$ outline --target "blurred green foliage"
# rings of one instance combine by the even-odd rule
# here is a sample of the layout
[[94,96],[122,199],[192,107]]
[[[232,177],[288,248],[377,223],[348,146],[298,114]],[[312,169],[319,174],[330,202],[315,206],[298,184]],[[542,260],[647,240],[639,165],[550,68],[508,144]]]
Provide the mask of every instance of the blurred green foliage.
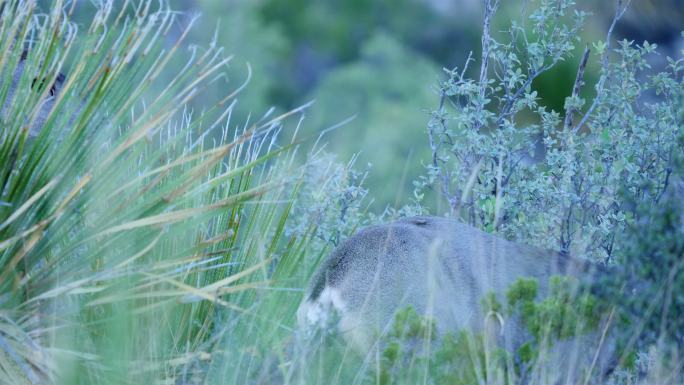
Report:
[[327,55],[334,57],[336,61],[345,62],[358,58],[361,52],[360,45],[378,29],[383,29],[403,40],[416,40],[427,20],[434,20],[440,17],[422,3],[412,0],[362,0],[328,1],[294,0],[285,2],[276,0],[267,0],[262,2],[260,12],[265,22],[279,25],[290,40],[303,44],[307,44]]
[[[484,299],[494,319],[501,320],[501,325],[510,322],[520,322],[528,333],[528,337],[516,352],[508,352],[496,342],[496,336],[492,333],[476,333],[465,331],[438,333],[439,327],[431,318],[420,315],[411,307],[398,311],[390,331],[380,338],[381,353],[374,377],[379,384],[408,384],[425,383],[463,385],[483,382],[497,384],[544,383],[558,374],[531,373],[530,368],[540,369],[547,365],[557,371],[559,363],[545,362],[546,357],[553,351],[554,345],[580,335],[587,335],[597,330],[601,317],[607,314],[605,308],[599,308],[593,295],[578,292],[578,281],[569,277],[553,276],[548,283],[551,292],[540,298],[537,290],[539,283],[533,279],[520,279],[508,290],[503,304],[492,294]],[[593,349],[593,341],[583,348]]]
[[[295,102],[275,103],[269,96],[276,89],[281,87],[282,81],[275,75],[283,64],[283,59],[290,51],[292,40],[275,25],[268,25],[260,21],[258,2],[240,0],[227,2],[211,0],[200,0],[196,2],[182,1],[171,1],[173,8],[183,12],[177,15],[180,25],[186,25],[197,17],[189,36],[189,41],[198,47],[200,53],[209,43],[223,48],[226,55],[232,55],[233,59],[225,73],[225,77],[218,78],[209,90],[209,96],[222,95],[228,85],[234,85],[249,81],[248,86],[240,93],[239,102],[234,111],[234,117],[243,121],[250,117],[253,121],[275,104],[282,107],[296,104]],[[198,110],[202,111],[202,102],[192,105]],[[176,33],[182,32],[179,27]]]
[[[349,0],[345,1],[329,0],[324,1],[298,0],[290,1],[266,0],[261,2],[260,14],[265,24],[278,26],[291,43],[291,55],[296,55],[306,49],[310,53],[307,59],[322,62],[324,67],[319,69],[311,68],[309,64],[294,60],[295,65],[302,64],[315,72],[321,71],[322,76],[328,70],[363,58],[365,45],[380,30],[415,51],[414,57],[421,57],[445,65],[461,60],[465,53],[458,48],[477,40],[476,22],[470,21],[464,25],[462,17],[451,12],[440,11],[428,1],[404,0]],[[302,89],[301,85],[291,81],[291,95],[301,95]],[[293,68],[292,74],[298,74],[297,68]],[[305,86],[317,86],[306,82]],[[275,103],[283,103],[282,98]]]
[[367,164],[373,165],[367,180],[380,209],[386,204],[391,205],[405,201],[407,197],[400,194],[411,191],[412,182],[423,172],[423,164],[429,160],[430,153],[425,130],[426,110],[437,102],[437,96],[430,86],[434,82],[437,69],[429,60],[417,56],[389,34],[377,33],[363,45],[359,60],[340,67],[331,72],[311,95],[311,99],[316,101],[305,126],[316,131],[351,117],[355,119],[328,133],[323,139],[334,153],[347,155],[359,153],[357,168],[363,168]]
[[[254,74],[234,113],[239,119],[258,118],[250,114],[272,106],[281,111],[316,100],[303,127],[308,136],[315,139],[321,131],[352,116],[357,118],[322,139],[345,161],[360,153],[356,166],[362,169],[372,163],[365,186],[378,193],[373,200],[373,211],[381,211],[388,205],[406,202],[412,189],[411,183],[423,170],[421,163],[428,160],[429,150],[425,133],[425,113],[438,101],[432,89],[441,73],[441,66],[449,67],[463,60],[469,50],[477,50],[478,24],[477,12],[472,7],[461,15],[441,11],[426,2],[413,0],[291,1],[200,0],[195,2],[175,1],[174,6],[185,12],[179,18],[182,25],[190,20],[193,12],[202,12],[201,21],[191,33],[192,41],[202,45],[213,39],[235,57],[227,73],[233,84],[242,81],[247,74],[244,63],[249,62]],[[220,93],[224,79],[217,79],[216,93]],[[201,103],[195,103],[194,108],[202,110]]]

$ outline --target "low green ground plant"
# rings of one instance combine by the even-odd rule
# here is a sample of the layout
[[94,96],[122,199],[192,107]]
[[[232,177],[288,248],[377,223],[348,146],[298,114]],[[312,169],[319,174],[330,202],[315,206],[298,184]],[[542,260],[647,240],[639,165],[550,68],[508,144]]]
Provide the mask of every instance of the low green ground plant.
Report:
[[[363,358],[358,351],[346,350],[343,338],[333,325],[316,331],[317,335],[309,343],[313,360],[321,360],[321,367],[307,366],[302,368],[309,376],[334,383],[385,384],[444,384],[463,385],[481,383],[508,385],[524,383],[545,384],[558,378],[559,363],[546,361],[556,345],[564,343],[574,347],[573,339],[600,331],[601,321],[608,313],[608,309],[601,308],[598,299],[590,293],[580,293],[579,281],[568,277],[554,276],[548,284],[550,291],[546,297],[538,297],[538,281],[520,278],[508,291],[505,298],[496,298],[493,294],[482,300],[494,327],[492,332],[444,331],[428,316],[420,315],[412,306],[398,311],[391,326],[387,332],[379,336],[373,347],[376,353]],[[501,345],[503,340],[498,328],[507,322],[518,322],[527,331],[526,338],[514,352]],[[543,369],[550,369],[552,373],[545,373]],[[592,351],[581,351],[582,356]],[[343,358],[336,362],[333,357]],[[588,374],[581,379],[590,378]],[[592,349],[588,345],[582,348]]]

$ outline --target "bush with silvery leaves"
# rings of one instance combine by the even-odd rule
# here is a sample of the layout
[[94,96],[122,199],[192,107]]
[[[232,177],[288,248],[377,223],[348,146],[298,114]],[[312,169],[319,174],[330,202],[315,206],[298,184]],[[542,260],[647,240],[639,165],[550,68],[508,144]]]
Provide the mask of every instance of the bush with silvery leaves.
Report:
[[[504,38],[498,39],[489,31],[488,22],[499,2],[487,1],[482,55],[477,79],[467,77],[467,68],[447,71],[448,79],[439,86],[443,101],[433,113],[428,129],[434,154],[426,174],[417,185],[417,195],[430,186],[440,189],[451,214],[487,231],[500,233],[508,238],[599,260],[610,260],[620,250],[614,239],[634,220],[634,210],[623,203],[624,198],[617,188],[624,185],[631,196],[654,204],[668,183],[672,154],[680,149],[675,140],[682,130],[682,117],[679,113],[682,69],[682,60],[668,59],[667,68],[651,69],[646,57],[659,54],[654,44],[612,41],[612,32],[627,6],[618,0],[615,15],[605,39],[584,48],[573,89],[560,91],[568,94],[564,111],[551,111],[541,104],[532,85],[536,78],[579,50],[579,32],[586,15],[575,9],[572,0],[541,0],[523,24],[513,23]],[[600,63],[599,78],[588,101],[582,98],[585,68],[591,60]],[[647,191],[640,187],[649,180],[653,187]],[[464,67],[471,66],[475,60],[469,59]]]

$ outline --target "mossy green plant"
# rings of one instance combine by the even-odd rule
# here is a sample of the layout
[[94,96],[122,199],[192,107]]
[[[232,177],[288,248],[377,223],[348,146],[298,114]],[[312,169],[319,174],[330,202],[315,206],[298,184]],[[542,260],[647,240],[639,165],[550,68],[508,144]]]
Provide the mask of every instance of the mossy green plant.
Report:
[[507,290],[505,303],[500,302],[492,293],[482,300],[488,312],[497,313],[509,322],[519,320],[530,336],[514,351],[508,351],[503,347],[487,341],[491,336],[466,330],[452,331],[437,335],[438,327],[430,318],[419,315],[413,308],[405,308],[397,313],[393,326],[387,334],[380,339],[379,343],[383,348],[376,375],[382,384],[399,383],[426,383],[463,385],[483,382],[498,384],[517,384],[534,365],[540,365],[540,354],[547,352],[558,342],[570,340],[596,331],[599,326],[603,309],[599,307],[597,300],[589,293],[578,293],[578,280],[564,276],[553,276],[549,282],[549,294],[542,298],[538,297],[538,282],[533,279],[519,279]]

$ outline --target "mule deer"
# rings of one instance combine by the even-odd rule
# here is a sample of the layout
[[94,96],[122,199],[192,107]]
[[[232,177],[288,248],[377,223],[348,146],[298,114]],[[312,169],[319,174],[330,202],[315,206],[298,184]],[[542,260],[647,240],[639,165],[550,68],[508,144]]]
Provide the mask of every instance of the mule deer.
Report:
[[[490,292],[502,299],[510,286],[520,278],[533,278],[538,281],[540,297],[547,293],[550,276],[556,275],[585,276],[593,270],[592,265],[559,253],[508,241],[452,219],[433,217],[412,217],[398,220],[388,224],[365,228],[345,241],[327,257],[314,275],[304,301],[298,309],[297,316],[301,327],[330,322],[332,313],[337,313],[338,327],[345,339],[359,351],[366,351],[374,342],[374,337],[388,329],[396,312],[410,305],[420,314],[429,316],[436,321],[437,333],[462,329],[483,332],[486,324],[482,300]],[[517,320],[503,320],[502,342],[509,351],[516,348],[525,338],[525,331]]]

